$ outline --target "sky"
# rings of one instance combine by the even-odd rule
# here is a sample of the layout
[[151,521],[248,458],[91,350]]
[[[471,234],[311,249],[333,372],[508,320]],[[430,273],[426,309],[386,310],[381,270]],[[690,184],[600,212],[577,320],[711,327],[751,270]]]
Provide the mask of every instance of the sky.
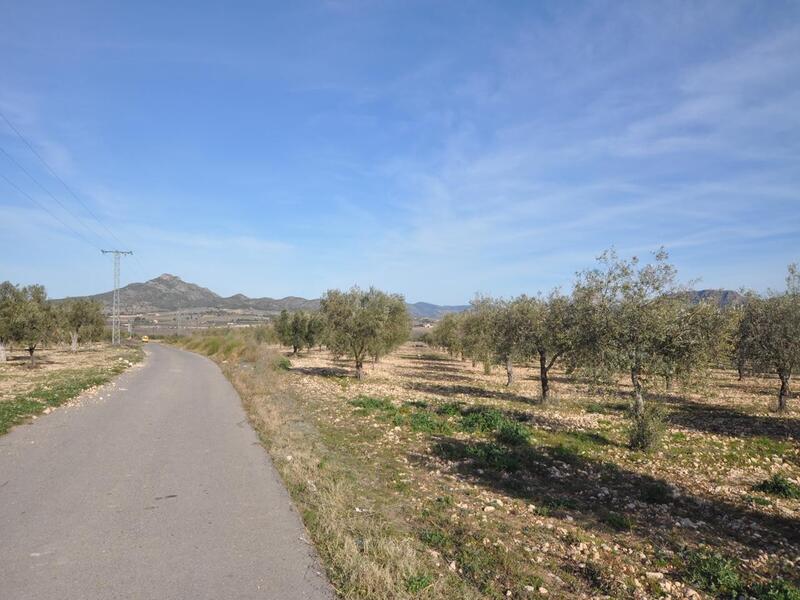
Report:
[[135,251],[122,259],[122,284],[171,273],[225,295],[317,297],[327,289],[374,285],[416,301],[461,305],[478,292],[504,297],[570,287],[576,271],[590,267],[605,248],[642,257],[664,245],[682,280],[704,288],[782,288],[788,262],[800,261],[800,2],[685,2],[339,1],[317,2],[54,2],[0,0],[0,110],[24,140],[0,117],[0,280],[45,284],[51,296],[84,295],[111,289],[112,264],[103,247]]

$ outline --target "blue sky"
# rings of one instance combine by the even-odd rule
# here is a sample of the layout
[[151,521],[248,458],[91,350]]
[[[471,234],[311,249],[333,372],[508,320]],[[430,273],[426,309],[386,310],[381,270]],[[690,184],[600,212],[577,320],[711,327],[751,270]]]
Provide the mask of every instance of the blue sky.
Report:
[[684,280],[700,279],[700,287],[782,287],[786,264],[800,259],[800,2],[424,2],[404,1],[254,2],[0,2],[0,108],[103,224],[97,224],[0,119],[0,146],[68,208],[67,212],[0,152],[0,173],[50,210],[45,212],[0,177],[0,279],[44,283],[53,296],[94,293],[111,287],[111,264],[96,248],[116,244],[106,227],[137,254],[123,262],[123,282],[140,281],[168,271],[224,294],[317,296],[328,288],[373,284],[415,300],[461,304],[478,291],[504,296],[570,285],[574,272],[589,266],[605,247],[639,256],[665,245]]

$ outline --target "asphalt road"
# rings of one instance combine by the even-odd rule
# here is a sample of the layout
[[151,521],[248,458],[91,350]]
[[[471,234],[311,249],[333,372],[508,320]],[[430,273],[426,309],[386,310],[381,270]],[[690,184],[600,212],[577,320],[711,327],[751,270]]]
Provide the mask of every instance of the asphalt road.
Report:
[[0,598],[4,600],[51,599],[271,599],[280,600],[333,598],[332,592],[307,541],[306,532],[277,473],[246,420],[238,395],[213,362],[198,355],[151,343],[145,365],[128,371],[98,394],[82,397],[77,406],[60,408],[0,438]]

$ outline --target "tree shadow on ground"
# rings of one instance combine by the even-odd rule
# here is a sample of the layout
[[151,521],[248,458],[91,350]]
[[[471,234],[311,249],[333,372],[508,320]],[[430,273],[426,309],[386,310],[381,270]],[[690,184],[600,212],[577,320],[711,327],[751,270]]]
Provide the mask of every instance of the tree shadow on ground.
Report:
[[428,352],[422,352],[418,354],[403,354],[399,355],[399,358],[408,360],[423,361],[448,362],[461,362],[456,358]]
[[340,367],[292,367],[290,371],[312,376],[316,376],[332,378],[351,377],[356,377],[349,369],[347,369]]
[[673,424],[689,429],[733,437],[769,437],[777,439],[800,439],[800,419],[776,414],[775,416],[752,415],[731,407],[704,403],[684,398],[672,397],[663,397],[662,401],[671,408],[668,420]]
[[456,385],[434,384],[419,382],[409,382],[405,387],[410,390],[442,396],[451,397],[464,395],[476,398],[487,398],[519,402],[531,404],[536,402],[535,398],[520,395],[512,392],[486,389],[477,386],[454,384]]
[[[412,457],[419,461],[435,461],[427,467],[442,468],[441,461],[448,462],[450,471],[469,482],[535,504],[540,512],[573,519],[584,527],[604,531],[620,531],[621,525],[632,534],[656,545],[668,545],[677,551],[685,543],[718,545],[727,542],[737,544],[739,554],[753,557],[761,548],[796,554],[800,541],[800,522],[796,519],[765,514],[718,500],[694,496],[689,490],[681,489],[674,495],[670,486],[663,480],[622,469],[610,463],[589,459],[562,445],[551,447],[536,447],[528,444],[510,447],[484,440],[472,441],[441,436],[432,447],[433,457]],[[787,549],[786,541],[796,547]]]
[[458,369],[449,369],[433,370],[423,367],[412,367],[401,369],[397,372],[403,376],[416,380],[423,380],[435,382],[440,381],[456,382],[471,381],[471,378],[459,373]]

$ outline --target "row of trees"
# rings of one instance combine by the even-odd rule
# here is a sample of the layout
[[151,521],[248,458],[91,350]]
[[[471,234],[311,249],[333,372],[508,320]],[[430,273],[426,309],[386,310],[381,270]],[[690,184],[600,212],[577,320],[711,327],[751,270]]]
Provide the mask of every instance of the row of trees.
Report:
[[337,356],[348,355],[354,360],[357,378],[362,379],[365,360],[369,358],[377,361],[407,340],[411,329],[411,321],[403,296],[386,293],[371,287],[367,291],[354,286],[350,291],[329,290],[322,299],[319,313],[308,313],[301,311],[290,313],[283,311],[274,323],[274,330],[281,344],[292,348],[294,354],[303,349],[324,344]]
[[16,286],[7,281],[0,284],[0,362],[7,360],[7,348],[12,345],[20,345],[28,351],[32,366],[35,362],[35,350],[43,344],[69,339],[72,351],[77,351],[79,341],[93,341],[102,337],[105,327],[105,320],[100,303],[85,299],[78,299],[56,305],[48,301],[45,288],[40,285]]
[[648,265],[635,258],[623,260],[610,250],[601,256],[596,267],[579,273],[570,296],[556,290],[546,297],[521,296],[510,301],[478,297],[466,313],[446,315],[430,333],[429,343],[476,362],[482,362],[487,372],[493,364],[505,365],[508,384],[514,383],[513,363],[535,362],[539,370],[542,401],[547,401],[550,394],[549,371],[560,360],[569,372],[581,371],[597,379],[608,379],[624,372],[631,380],[633,413],[637,418],[645,415],[645,389],[661,379],[669,390],[676,378],[704,377],[710,367],[738,365],[739,369],[780,376],[779,409],[785,408],[792,371],[800,362],[800,276],[794,266],[790,266],[786,292],[760,296],[748,293],[745,306],[722,309],[712,302],[692,303],[685,289],[677,283],[676,270],[668,261],[667,253],[661,250]]

